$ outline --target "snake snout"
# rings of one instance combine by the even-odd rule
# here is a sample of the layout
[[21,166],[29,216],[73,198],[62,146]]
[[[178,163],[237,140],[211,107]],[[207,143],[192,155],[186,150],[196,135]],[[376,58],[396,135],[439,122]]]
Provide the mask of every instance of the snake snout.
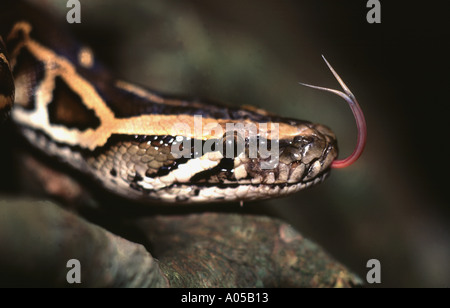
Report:
[[336,158],[338,153],[335,136],[331,130],[324,126],[319,124],[309,124],[311,125],[299,127],[299,134],[287,142],[283,142],[284,145],[280,145],[280,153],[278,170],[287,175],[280,179],[280,185],[283,180],[288,184],[299,183],[306,183],[318,181],[325,176],[334,159]]

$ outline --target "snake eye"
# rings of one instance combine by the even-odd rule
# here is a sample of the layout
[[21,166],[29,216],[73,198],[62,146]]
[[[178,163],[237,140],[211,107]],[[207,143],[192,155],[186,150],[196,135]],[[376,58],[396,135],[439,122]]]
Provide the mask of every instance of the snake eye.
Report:
[[245,139],[236,131],[230,131],[226,133],[225,133],[223,137],[222,136],[223,151],[222,153],[224,157],[229,158],[234,158],[238,156],[242,153],[244,152],[245,146]]

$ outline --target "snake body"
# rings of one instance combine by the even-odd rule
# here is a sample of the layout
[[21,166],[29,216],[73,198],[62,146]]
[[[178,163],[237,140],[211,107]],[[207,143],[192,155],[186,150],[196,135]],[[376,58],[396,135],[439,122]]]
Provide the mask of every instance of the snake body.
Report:
[[[35,148],[92,178],[108,191],[133,200],[178,203],[255,200],[287,195],[321,182],[325,178],[338,154],[336,136],[325,126],[304,121],[280,117],[263,110],[249,107],[231,107],[191,98],[177,98],[160,94],[115,78],[109,71],[98,62],[90,49],[72,38],[64,27],[56,26],[50,17],[24,2],[7,0],[0,14],[0,34],[3,39],[0,49],[0,115],[5,118],[9,113],[20,135]],[[259,144],[278,149],[277,153],[269,156],[258,148],[253,156],[249,155],[254,140]],[[239,125],[256,128],[252,136],[247,130],[237,135],[235,127]],[[235,147],[227,148],[227,144],[236,144],[239,138],[244,146],[238,152]],[[174,153],[173,148],[181,151],[183,156]],[[227,124],[234,124],[234,129],[230,130]],[[263,163],[269,164],[271,168],[263,168]],[[227,153],[216,149],[226,149]]]

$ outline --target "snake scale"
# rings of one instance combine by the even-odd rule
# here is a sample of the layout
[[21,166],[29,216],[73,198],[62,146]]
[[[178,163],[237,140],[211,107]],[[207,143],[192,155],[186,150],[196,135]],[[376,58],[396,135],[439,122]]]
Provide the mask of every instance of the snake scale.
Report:
[[[95,57],[91,49],[73,39],[64,26],[56,26],[51,18],[25,1],[3,1],[0,16],[0,118],[10,117],[19,135],[34,148],[93,179],[108,192],[139,202],[188,203],[225,201],[241,201],[272,198],[294,193],[323,181],[332,167],[345,167],[354,162],[361,154],[365,141],[365,120],[354,96],[327,62],[345,92],[310,86],[335,93],[346,99],[355,115],[358,127],[358,141],[354,153],[344,160],[336,160],[338,153],[336,137],[326,126],[305,121],[281,117],[253,107],[231,107],[197,99],[173,97],[160,94],[115,78]],[[249,127],[255,129],[237,131],[236,127]]]

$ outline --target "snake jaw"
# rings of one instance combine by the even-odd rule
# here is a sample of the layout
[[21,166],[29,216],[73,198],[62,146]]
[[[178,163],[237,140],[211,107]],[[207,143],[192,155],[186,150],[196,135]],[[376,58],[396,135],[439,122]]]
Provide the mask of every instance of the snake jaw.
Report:
[[[237,195],[233,198],[252,200],[279,197],[294,193],[300,190],[322,182],[327,177],[330,167],[338,152],[334,133],[323,125],[308,123],[297,123],[300,133],[296,136],[278,141],[279,150],[276,155],[264,158],[250,158],[243,153],[234,159],[234,166],[229,170],[222,170],[221,174],[211,174],[210,178],[206,179],[205,183],[220,185],[227,188],[238,184]],[[269,162],[274,165],[270,168],[263,168],[264,164]]]

